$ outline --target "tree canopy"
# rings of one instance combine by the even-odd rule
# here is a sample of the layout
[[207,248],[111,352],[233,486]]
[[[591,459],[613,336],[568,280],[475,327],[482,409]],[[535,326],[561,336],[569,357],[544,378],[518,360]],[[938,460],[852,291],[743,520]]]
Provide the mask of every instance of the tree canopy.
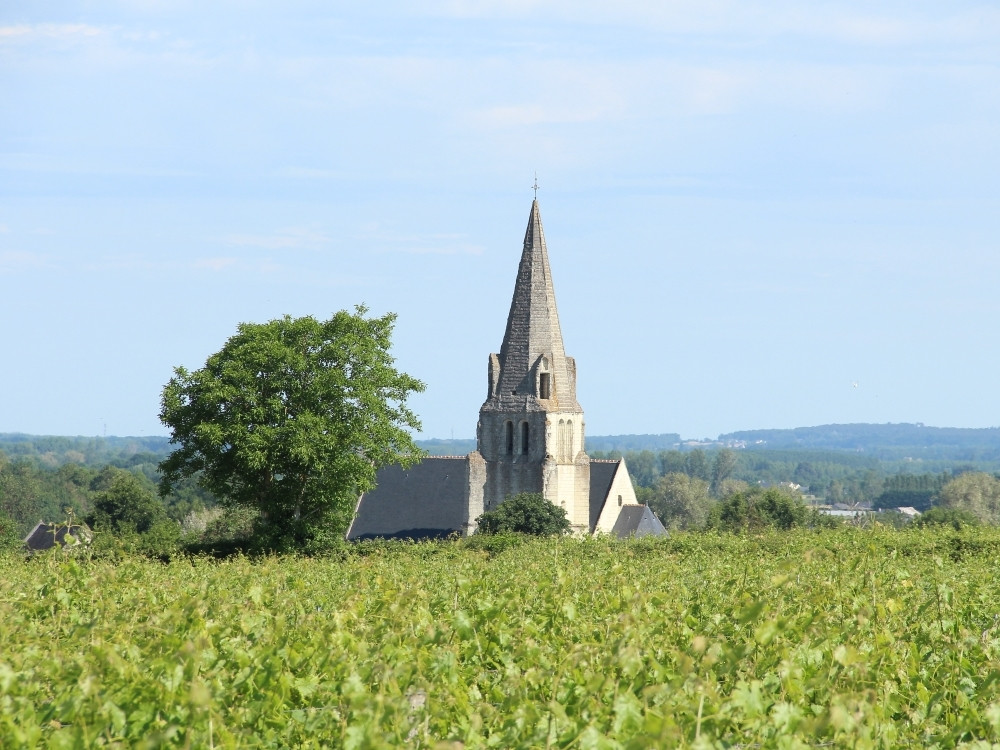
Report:
[[712,523],[725,530],[736,531],[756,530],[769,527],[783,529],[805,525],[813,516],[798,494],[777,488],[764,488],[757,486],[735,493],[723,499],[717,507],[717,516]]
[[358,305],[353,313],[341,311],[323,323],[312,317],[292,318],[288,316],[262,324],[244,323],[204,367],[191,373],[179,366],[163,390],[160,417],[178,448],[160,464],[164,495],[181,478],[197,474],[200,484],[217,496],[224,505],[252,508],[260,514],[256,530],[273,548],[301,545],[321,534],[343,534],[351,520],[359,494],[373,489],[378,468],[393,461],[408,465],[421,454],[408,430],[419,429],[419,420],[405,403],[410,394],[424,390],[422,382],[395,369],[389,352],[395,314],[366,318],[367,308]]
[[939,494],[939,504],[944,508],[967,511],[984,523],[993,524],[1000,523],[1000,479],[982,472],[969,472],[957,476],[942,487]]
[[647,493],[646,501],[666,527],[673,529],[699,529],[705,526],[714,503],[709,493],[709,483],[702,479],[677,472],[672,472],[660,478],[651,492]]
[[93,512],[85,519],[91,527],[116,533],[146,533],[156,524],[168,520],[165,508],[150,488],[144,485],[140,477],[129,471],[108,466],[92,481],[93,499]]
[[510,497],[493,510],[484,513],[476,519],[478,526],[477,533],[484,534],[519,533],[543,536],[557,535],[567,533],[571,527],[564,508],[555,505],[549,501],[540,493],[522,493]]

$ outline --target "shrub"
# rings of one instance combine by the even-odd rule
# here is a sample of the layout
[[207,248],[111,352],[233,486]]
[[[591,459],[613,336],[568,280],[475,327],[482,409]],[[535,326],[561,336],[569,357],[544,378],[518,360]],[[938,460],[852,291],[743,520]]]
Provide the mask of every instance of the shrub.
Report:
[[116,534],[145,533],[166,518],[166,510],[153,491],[144,485],[140,477],[128,471],[108,466],[94,481],[93,511],[86,520],[91,528]]
[[520,533],[541,536],[547,536],[567,533],[571,527],[564,509],[551,503],[541,493],[522,493],[508,498],[495,509],[484,513],[476,519],[478,526],[477,533],[491,535],[506,533]]
[[766,489],[755,487],[742,492],[734,493],[722,500],[713,514],[710,525],[730,531],[741,531],[766,528],[788,529],[793,527],[806,525],[811,518],[810,510],[799,497],[775,488]]
[[484,552],[490,557],[495,557],[505,551],[521,547],[528,539],[525,535],[512,533],[500,533],[496,534],[476,534],[462,541],[465,549],[478,550]]
[[925,527],[943,525],[951,525],[954,529],[959,530],[966,526],[975,526],[980,525],[980,520],[973,512],[960,508],[936,506],[925,512],[911,523],[916,527]]
[[16,524],[12,519],[0,512],[0,553],[18,549],[21,545],[21,538]]

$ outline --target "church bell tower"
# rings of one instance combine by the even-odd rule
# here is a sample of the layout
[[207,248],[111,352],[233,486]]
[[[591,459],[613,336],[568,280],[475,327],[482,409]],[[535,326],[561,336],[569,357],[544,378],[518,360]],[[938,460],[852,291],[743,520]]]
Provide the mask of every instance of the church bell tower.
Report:
[[532,203],[518,272],[500,353],[489,356],[487,398],[481,408],[477,430],[478,452],[486,465],[482,494],[483,510],[491,510],[514,494],[539,491],[551,502],[566,509],[568,518],[576,531],[589,531],[590,461],[584,450],[584,414],[576,396],[576,362],[565,354],[539,207],[537,199]]

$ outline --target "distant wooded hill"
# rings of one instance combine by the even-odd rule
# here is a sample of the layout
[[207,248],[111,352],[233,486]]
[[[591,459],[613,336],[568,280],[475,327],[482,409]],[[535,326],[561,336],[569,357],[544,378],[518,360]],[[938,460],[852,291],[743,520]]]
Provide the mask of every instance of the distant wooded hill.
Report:
[[[682,443],[679,434],[671,434],[644,435],[586,436],[586,449],[590,451],[613,452],[628,452],[646,450],[660,451],[676,449]],[[476,441],[472,439],[454,439],[450,440],[432,439],[416,441],[418,446],[432,455],[465,455],[476,449]]]
[[735,432],[719,436],[720,441],[728,445],[744,445],[748,449],[787,450],[825,450],[863,452],[885,460],[912,458],[961,461],[1000,461],[1000,428],[993,427],[980,429],[928,427],[922,424],[896,424],[838,424],[790,429],[754,430]]
[[140,463],[157,462],[171,452],[169,438],[162,436],[130,437],[38,436],[16,433],[0,433],[0,451],[11,459],[30,459],[49,467],[57,467],[66,464],[79,464],[87,466],[102,466],[110,464],[124,466]]
[[[884,460],[916,459],[950,461],[1000,461],[1000,428],[979,429],[928,427],[921,424],[835,424],[791,429],[762,429],[741,431],[720,435],[717,441],[684,441],[677,433],[633,435],[588,436],[586,442],[587,452],[616,453],[731,447],[748,450],[793,451],[834,451],[860,453]],[[172,450],[166,436],[125,437],[98,437],[36,436],[17,433],[0,434],[0,450],[10,458],[30,458],[52,467],[70,463],[88,465],[121,464],[159,460]],[[432,455],[464,455],[475,449],[475,439],[432,439],[416,441],[418,445]]]

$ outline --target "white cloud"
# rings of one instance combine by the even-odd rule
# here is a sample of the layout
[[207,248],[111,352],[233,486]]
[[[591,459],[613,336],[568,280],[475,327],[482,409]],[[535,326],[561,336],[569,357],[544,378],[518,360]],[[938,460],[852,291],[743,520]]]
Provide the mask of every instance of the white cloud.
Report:
[[324,234],[308,228],[289,228],[270,234],[230,234],[223,239],[228,245],[256,247],[267,249],[313,249],[330,244],[330,238]]
[[357,235],[357,239],[382,251],[424,255],[481,255],[486,249],[481,245],[469,243],[465,235],[453,233],[402,234],[383,229],[376,223],[368,225]]
[[492,128],[498,127],[502,128],[546,124],[562,124],[598,121],[604,113],[601,107],[579,108],[532,103],[520,105],[494,106],[474,111],[469,116],[471,124]]
[[397,251],[410,254],[425,255],[481,255],[485,252],[485,247],[481,245],[465,244],[457,244],[453,245],[404,246],[402,246]]
[[422,12],[457,18],[483,20],[518,19],[537,23],[552,22],[578,25],[644,29],[668,34],[699,35],[738,35],[742,37],[774,38],[786,35],[826,38],[849,43],[876,45],[896,45],[929,41],[992,40],[1000,31],[1000,10],[983,5],[941,4],[923,9],[900,4],[894,12],[864,3],[802,3],[797,0],[778,0],[750,3],[733,0],[672,0],[668,2],[650,2],[646,0],[617,0],[614,4],[601,0],[439,0],[424,4]]
[[296,179],[342,179],[348,177],[349,173],[343,170],[336,170],[306,167],[286,167],[275,171],[275,176]]
[[88,24],[22,24],[6,26],[0,26],[0,43],[15,41],[32,41],[38,39],[44,39],[62,41],[76,41],[95,38],[107,34],[109,29]]
[[239,263],[238,258],[226,257],[219,257],[217,258],[207,258],[199,259],[194,262],[194,268],[211,270],[217,272],[232,268]]
[[0,274],[8,274],[30,270],[54,268],[47,256],[20,251],[6,251],[0,253]]

